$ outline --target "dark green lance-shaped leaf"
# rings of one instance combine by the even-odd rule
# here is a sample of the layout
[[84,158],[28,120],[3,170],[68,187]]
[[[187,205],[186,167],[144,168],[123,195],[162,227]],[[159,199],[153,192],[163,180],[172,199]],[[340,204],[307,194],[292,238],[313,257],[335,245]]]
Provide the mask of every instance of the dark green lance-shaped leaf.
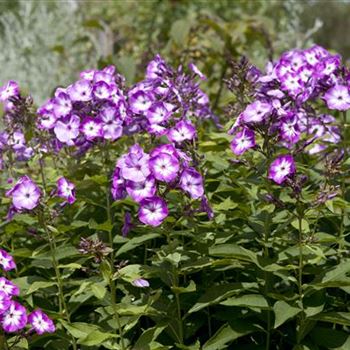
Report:
[[258,287],[257,283],[233,283],[235,284],[220,285],[216,285],[211,288],[202,296],[200,298],[197,302],[188,312],[191,313],[197,312],[202,309],[211,305],[217,304],[228,297],[234,294],[239,292],[241,290],[253,290]]
[[322,346],[322,348],[342,350],[346,350],[350,349],[350,336],[348,333],[338,330],[328,328],[324,327],[316,327],[310,332],[310,336],[315,344]]
[[217,245],[210,248],[209,250],[209,254],[213,256],[215,256],[227,258],[235,258],[239,260],[245,261],[252,262],[256,263],[257,259],[256,258],[256,254],[238,245],[234,244],[220,244],[222,245]]
[[196,285],[194,281],[192,279],[187,287],[171,287],[171,289],[174,293],[178,294],[185,293],[195,292],[196,290]]
[[246,295],[239,296],[235,297],[232,297],[220,303],[221,305],[230,306],[236,306],[252,308],[265,309],[269,309],[269,306],[266,299],[261,295],[259,294],[248,294]]
[[103,299],[106,294],[107,291],[105,285],[104,285],[101,283],[92,283],[90,287],[92,291],[96,298],[101,299]]
[[251,322],[243,320],[237,320],[229,324],[223,325],[203,346],[203,350],[210,350],[225,349],[227,344],[239,338],[260,329]]
[[329,312],[327,313],[321,313],[311,317],[310,319],[312,320],[326,322],[343,325],[348,326],[350,326],[350,313],[348,312]]
[[31,294],[40,289],[43,289],[51,287],[56,285],[56,282],[50,281],[36,281],[31,284],[27,292],[27,295]]
[[108,339],[115,338],[117,337],[117,335],[110,333],[106,332],[103,332],[99,330],[94,330],[85,337],[78,340],[78,344],[89,346],[92,346],[99,345]]
[[154,233],[150,233],[144,235],[135,237],[130,239],[126,239],[126,243],[121,246],[116,252],[116,256],[118,256],[136,248],[137,247],[141,245],[147,241],[150,240],[160,237],[160,234]]
[[278,301],[274,304],[273,308],[275,315],[275,319],[274,328],[277,328],[291,318],[292,318],[302,311],[298,307],[292,306],[286,302],[281,300],[282,301]]
[[141,336],[138,339],[136,343],[133,348],[135,350],[151,350],[151,344],[161,333],[166,327],[167,326],[157,326],[159,327],[154,327],[150,328],[143,332]]

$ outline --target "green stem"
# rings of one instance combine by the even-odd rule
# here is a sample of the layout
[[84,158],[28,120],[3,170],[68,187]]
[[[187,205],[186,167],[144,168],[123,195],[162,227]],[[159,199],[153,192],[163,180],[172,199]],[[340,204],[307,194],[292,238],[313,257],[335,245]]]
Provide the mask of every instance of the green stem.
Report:
[[[342,252],[344,249],[345,244],[344,235],[344,223],[346,212],[344,206],[343,206],[341,210],[341,219],[338,238],[339,242],[338,246],[339,248],[338,257],[341,258]],[[341,191],[342,199],[345,201],[346,188],[345,179],[344,173],[347,171],[343,171],[341,175]],[[344,153],[344,161],[342,162],[346,162],[347,156],[346,132],[344,131],[342,142],[342,146]],[[343,127],[345,131],[346,129],[346,124],[347,120],[346,116],[346,112],[342,112],[343,122]]]
[[[57,248],[55,240],[48,227],[46,221],[45,214],[43,211],[41,219],[39,216],[39,219],[47,236],[49,244],[52,260],[57,282],[59,297],[59,306],[60,314],[64,316],[69,324],[71,323],[70,318],[70,314],[67,305],[65,301],[63,285],[58,262],[56,258],[56,254]],[[44,190],[44,194],[45,196],[47,191],[46,188],[46,180],[42,161],[42,157],[39,160],[41,179],[42,177],[42,183]],[[77,345],[75,339],[73,335],[71,335],[72,341],[73,350],[77,350]]]
[[[111,273],[110,283],[111,299],[114,316],[115,320],[117,324],[119,335],[121,339],[121,349],[124,350],[126,349],[124,338],[123,330],[121,324],[119,314],[117,310],[116,297],[116,284],[113,278],[115,270],[114,267],[114,261],[115,257],[113,245],[113,240],[112,229],[110,229],[108,233],[109,237],[109,241],[111,249],[110,259]],[[111,205],[110,200],[109,185],[107,185],[106,190],[106,203],[107,219],[109,224],[112,225],[112,220]],[[109,159],[108,154],[108,150],[105,149],[104,156],[105,154],[104,161],[105,165],[108,168]]]
[[178,323],[179,327],[179,336],[180,344],[182,345],[184,344],[183,323],[182,319],[181,310],[180,300],[179,293],[176,292],[175,294],[177,310]]
[[[267,258],[269,257],[268,243],[270,232],[270,218],[268,217],[265,219],[264,228],[265,233],[264,238],[264,257]],[[271,335],[271,311],[267,309],[267,327],[266,340],[266,344],[265,349],[268,350],[270,349]],[[268,299],[268,294],[270,290],[270,273],[267,271],[265,271],[265,295]]]
[[[303,294],[303,269],[304,265],[303,254],[303,240],[302,225],[303,215],[299,214],[298,217],[298,227],[299,235],[298,240],[299,254],[298,275],[298,284],[299,304],[300,308],[301,306],[302,311],[299,318],[299,332],[303,326],[305,314],[304,316]],[[300,340],[298,336],[298,345],[300,342]]]

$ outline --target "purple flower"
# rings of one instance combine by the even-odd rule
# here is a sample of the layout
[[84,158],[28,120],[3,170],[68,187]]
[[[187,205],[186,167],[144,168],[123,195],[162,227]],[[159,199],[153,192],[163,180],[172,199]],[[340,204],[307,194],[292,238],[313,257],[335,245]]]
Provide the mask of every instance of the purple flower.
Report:
[[287,178],[288,177],[292,175],[296,172],[296,168],[294,160],[292,156],[290,155],[283,155],[278,157],[270,165],[268,177],[278,184],[282,184]]
[[19,288],[13,283],[4,277],[0,277],[0,292],[2,292],[9,296],[18,296],[19,294]]
[[38,309],[29,314],[28,319],[28,323],[30,323],[37,334],[41,335],[45,333],[51,333],[55,332],[56,329],[54,324],[52,320],[43,312],[39,309]]
[[231,143],[231,150],[232,150],[234,154],[239,155],[243,154],[245,151],[251,148],[255,147],[256,143],[255,142],[255,135],[253,131],[246,128],[243,129],[243,130],[237,133]]
[[344,111],[350,108],[350,96],[348,87],[343,85],[335,85],[335,86],[331,88],[325,93],[324,98],[326,101],[328,108],[337,110]]
[[5,332],[15,332],[22,329],[26,326],[27,322],[27,316],[25,307],[18,303],[19,302],[11,301],[9,307],[6,311],[2,316],[1,321],[2,328],[3,328]]
[[0,315],[1,315],[10,307],[11,301],[11,296],[1,291],[0,292]]
[[129,153],[121,157],[118,161],[117,165],[121,172],[121,176],[125,179],[130,180],[136,182],[140,182],[145,181],[150,174],[149,161],[149,155],[145,153],[140,146],[136,144],[130,148]]
[[142,91],[137,91],[137,92],[131,95],[130,98],[130,102],[131,110],[135,113],[142,114],[148,110],[151,107],[152,103],[152,97],[148,94]]
[[168,153],[160,153],[153,157],[149,159],[149,163],[153,176],[158,180],[162,181],[169,182],[173,181],[177,176],[180,166],[178,159],[172,155]]
[[252,103],[246,107],[242,114],[242,118],[245,123],[258,123],[262,122],[264,118],[271,114],[272,108],[270,104],[265,102],[264,102],[259,101],[259,100]]
[[196,199],[197,199],[203,196],[204,192],[203,181],[203,179],[200,173],[193,168],[187,168],[182,172],[179,184],[180,188],[190,194],[191,198]]
[[300,138],[300,130],[298,125],[298,121],[296,116],[288,116],[283,119],[281,124],[280,127],[280,135],[282,139],[292,144],[294,144],[298,142]]
[[126,181],[126,189],[128,193],[133,200],[137,202],[140,202],[145,198],[153,197],[156,192],[157,188],[156,187],[154,177],[150,176],[144,181],[140,182]]
[[189,67],[192,71],[194,73],[202,80],[206,80],[206,79],[205,75],[201,72],[195,64],[191,63],[190,62]]
[[75,185],[71,182],[69,182],[66,178],[62,177],[58,179],[57,184],[57,195],[62,198],[66,200],[69,204],[73,204],[76,200],[75,195]]
[[169,130],[167,136],[170,141],[180,143],[186,140],[191,140],[195,137],[196,133],[196,131],[194,127],[191,122],[185,121],[179,121],[173,128]]
[[68,94],[62,91],[58,91],[60,92],[56,92],[55,97],[53,100],[53,111],[56,118],[59,118],[67,116],[71,111],[72,109],[72,104],[70,98]]
[[8,196],[11,196],[13,205],[17,210],[21,210],[25,209],[30,210],[34,209],[39,203],[41,192],[38,186],[27,176],[22,176],[19,180],[15,186],[5,194]]
[[103,81],[98,81],[93,87],[93,94],[95,98],[100,99],[107,99],[110,97],[112,89],[111,88],[107,83]]
[[132,281],[132,285],[136,286],[134,287],[145,288],[150,286],[150,285],[148,281],[144,279],[140,278],[139,278]]
[[0,87],[0,101],[5,101],[12,97],[18,96],[19,94],[19,88],[18,84],[14,81],[8,81],[4,86]]
[[12,256],[9,254],[4,250],[0,249],[0,265],[2,266],[3,270],[8,271],[16,268],[16,264]]
[[155,227],[160,225],[168,215],[168,209],[166,203],[162,198],[156,197],[152,197],[144,199],[140,202],[140,206],[138,214],[139,220],[143,223]]
[[67,91],[72,101],[84,101],[82,102],[90,101],[92,97],[92,89],[91,82],[83,79],[76,82],[72,85],[67,88]]
[[148,109],[146,117],[151,124],[159,124],[169,119],[171,115],[171,109],[172,105],[168,106],[164,103],[162,102],[158,102],[154,104]]
[[54,128],[54,132],[58,140],[61,142],[71,146],[72,145],[74,144],[74,140],[78,137],[79,133],[80,119],[78,116],[74,115],[65,123],[61,121],[62,120],[57,121],[56,125]]
[[119,168],[117,167],[114,172],[113,175],[112,186],[111,191],[113,199],[116,200],[122,199],[126,197],[126,191],[125,184],[125,180],[122,178],[120,173],[121,173]]
[[80,127],[81,132],[85,135],[86,139],[90,141],[102,136],[102,126],[101,122],[97,119],[93,119],[88,117],[89,118],[85,118]]
[[127,236],[129,232],[132,228],[134,225],[132,223],[132,218],[130,213],[128,212],[126,212],[124,216],[124,223],[122,227],[122,236],[125,237]]

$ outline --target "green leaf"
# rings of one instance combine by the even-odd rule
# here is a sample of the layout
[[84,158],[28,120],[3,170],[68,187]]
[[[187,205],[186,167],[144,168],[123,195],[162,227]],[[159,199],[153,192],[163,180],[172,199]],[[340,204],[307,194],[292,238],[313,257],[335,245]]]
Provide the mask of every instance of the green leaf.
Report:
[[243,320],[236,320],[236,321],[223,325],[204,345],[202,349],[205,350],[210,350],[227,349],[226,345],[231,342],[243,336],[258,330],[256,326],[250,322]]
[[326,322],[343,325],[348,326],[350,326],[350,313],[348,312],[329,312],[327,313],[321,313],[314,316],[310,317],[311,320]]
[[187,287],[171,287],[171,289],[173,292],[178,294],[185,293],[195,292],[196,290],[196,285],[194,281],[192,279]]
[[78,344],[89,346],[93,346],[102,344],[102,343],[108,339],[115,338],[117,337],[117,335],[110,333],[106,332],[102,332],[99,330],[94,330],[85,337],[78,340]]
[[101,300],[102,299],[105,297],[107,291],[105,286],[103,284],[99,283],[92,283],[90,287],[93,293],[96,297],[97,298]]
[[140,236],[134,237],[130,239],[125,239],[126,243],[121,246],[116,252],[116,256],[118,256],[136,248],[137,247],[150,240],[160,237],[162,235],[155,233],[150,233]]
[[274,304],[273,308],[275,315],[275,319],[274,328],[277,328],[284,323],[289,319],[295,316],[302,311],[298,308],[293,306],[284,301],[278,301]]
[[266,309],[270,308],[266,299],[262,295],[256,294],[249,294],[240,296],[234,297],[232,297],[220,303],[221,305],[230,306],[236,306],[252,308]]
[[40,289],[43,289],[57,285],[56,284],[56,282],[48,281],[36,281],[31,284],[27,292],[27,295],[31,294]]
[[156,340],[158,336],[162,333],[166,326],[159,327],[158,325],[158,327],[154,327],[150,328],[143,332],[141,336],[138,339],[136,343],[133,347],[134,350],[152,350],[151,343]]
[[258,287],[257,283],[233,283],[235,284],[216,285],[211,288],[203,295],[199,299],[196,303],[187,313],[192,313],[200,311],[202,309],[211,305],[217,304],[228,297],[242,290],[250,290],[255,289]]

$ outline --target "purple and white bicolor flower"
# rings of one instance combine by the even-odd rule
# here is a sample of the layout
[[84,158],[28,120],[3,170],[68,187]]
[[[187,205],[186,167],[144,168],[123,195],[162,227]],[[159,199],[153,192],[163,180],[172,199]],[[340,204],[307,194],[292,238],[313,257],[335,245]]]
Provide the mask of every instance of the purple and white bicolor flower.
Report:
[[45,333],[54,333],[56,329],[54,324],[52,320],[43,312],[39,309],[38,309],[29,314],[28,319],[28,323],[30,324],[37,334],[41,335]]
[[74,141],[79,135],[80,123],[80,119],[78,116],[74,115],[70,117],[70,119],[66,122],[64,122],[60,120],[57,121],[55,126],[54,128],[54,132],[56,136],[59,141],[66,144],[70,146],[74,145]]
[[192,123],[188,121],[180,121],[172,128],[171,128],[167,134],[168,139],[173,142],[180,143],[186,140],[192,140],[196,135],[196,130]]
[[135,113],[142,114],[146,112],[152,106],[153,100],[152,102],[152,97],[151,95],[139,90],[131,95],[129,100],[130,102],[131,110]]
[[75,185],[71,182],[70,182],[64,177],[62,177],[57,180],[57,196],[58,196],[62,198],[67,202],[72,205],[76,200],[75,195]]
[[149,161],[149,155],[145,153],[141,147],[137,144],[129,148],[129,153],[125,154],[118,160],[117,165],[120,170],[121,175],[124,179],[129,180],[136,182],[140,182],[145,181],[150,174]]
[[90,141],[102,136],[102,124],[100,120],[87,117],[89,118],[85,118],[81,124],[80,129],[81,132],[85,135],[86,139]]
[[11,296],[10,296],[4,292],[0,291],[0,316],[10,307],[11,301]]
[[146,116],[148,120],[151,124],[159,124],[166,121],[170,118],[171,114],[171,110],[173,106],[168,104],[168,105],[162,102],[155,102],[148,110]]
[[9,307],[2,316],[1,319],[1,325],[4,330],[4,331],[9,333],[18,331],[22,329],[26,326],[27,322],[27,315],[25,307],[18,303],[19,302],[11,301]]
[[6,84],[1,87],[0,88],[0,101],[6,102],[5,101],[12,97],[18,96],[19,94],[19,88],[18,84],[14,81],[9,80]]
[[38,186],[27,176],[22,176],[13,188],[6,193],[7,197],[12,197],[12,204],[16,210],[31,210],[35,208],[39,203],[41,192]]
[[243,130],[237,133],[231,143],[231,150],[232,150],[234,154],[239,155],[243,154],[246,151],[251,148],[255,147],[256,144],[254,131],[250,130],[251,129],[244,128]]
[[145,224],[155,227],[160,225],[168,215],[168,208],[166,202],[162,198],[154,196],[155,197],[146,198],[141,201],[139,210],[138,215],[140,221]]
[[72,101],[77,101],[86,102],[91,100],[92,96],[92,89],[91,82],[87,80],[83,79],[77,81],[72,85],[67,88],[68,95],[69,95]]
[[144,181],[140,182],[126,181],[126,191],[135,202],[140,202],[144,199],[146,198],[153,197],[155,194],[157,189],[156,186],[154,178],[150,176]]
[[244,122],[248,124],[251,123],[258,123],[262,122],[264,118],[268,116],[272,111],[272,107],[269,103],[260,101],[259,100],[254,102],[247,106],[245,110],[242,113],[242,117],[241,117]]
[[5,272],[16,268],[16,264],[12,256],[9,254],[4,250],[0,249],[0,264]]
[[180,179],[179,185],[181,189],[189,193],[192,199],[197,199],[203,196],[204,192],[203,179],[201,175],[198,171],[193,168],[186,168],[182,173]]
[[296,170],[296,168],[294,160],[292,156],[290,155],[282,155],[278,157],[271,163],[269,170],[268,178],[280,185],[281,184],[289,177],[295,174]]
[[0,292],[2,292],[9,296],[18,296],[19,294],[19,289],[15,284],[4,277],[0,277]]
[[190,63],[189,66],[189,67],[193,73],[194,73],[202,80],[206,80],[206,76],[202,73],[194,63]]
[[331,109],[343,111],[350,109],[350,96],[348,87],[343,85],[336,85],[331,88],[325,93],[324,98],[326,102],[329,109]]
[[160,153],[150,159],[149,162],[150,168],[154,177],[159,181],[170,182],[176,179],[180,166],[178,159],[172,155],[168,153]]

